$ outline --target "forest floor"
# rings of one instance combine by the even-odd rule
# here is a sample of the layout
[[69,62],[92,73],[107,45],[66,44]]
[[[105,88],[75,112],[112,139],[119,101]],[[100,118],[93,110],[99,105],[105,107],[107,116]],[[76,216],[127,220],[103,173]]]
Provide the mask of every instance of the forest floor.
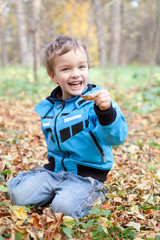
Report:
[[[84,218],[77,220],[62,214],[57,214],[53,215],[50,206],[39,208],[33,208],[33,206],[14,206],[11,201],[6,199],[7,183],[11,177],[15,176],[23,170],[28,170],[33,167],[38,165],[42,165],[47,162],[46,155],[47,155],[46,144],[41,129],[39,116],[34,111],[35,103],[30,97],[24,98],[24,91],[20,94],[19,98],[12,98],[12,100],[2,97],[0,103],[1,114],[0,117],[0,190],[0,240],[9,239],[13,240],[28,239],[49,240],[53,239],[57,240],[64,239],[103,240],[108,239],[113,240],[134,239],[139,240],[141,239],[156,240],[160,239],[160,117],[160,109],[156,104],[151,112],[149,103],[137,98],[137,101],[130,101],[131,97],[137,95],[138,88],[132,88],[132,92],[124,98],[120,94],[116,100],[120,102],[120,106],[127,121],[129,133],[124,145],[113,147],[114,161],[114,165],[108,176],[107,180],[104,185],[107,190],[106,197],[106,201],[102,204],[99,200],[94,203],[89,215]],[[149,111],[142,111],[142,105],[147,104]],[[132,109],[126,105],[126,101],[132,105]]]

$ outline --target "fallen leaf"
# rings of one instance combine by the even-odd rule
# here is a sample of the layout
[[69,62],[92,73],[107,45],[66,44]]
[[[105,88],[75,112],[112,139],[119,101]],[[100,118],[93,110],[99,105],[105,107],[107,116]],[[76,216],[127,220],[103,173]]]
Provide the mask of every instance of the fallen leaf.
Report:
[[140,231],[141,224],[140,223],[136,223],[136,222],[131,221],[127,224],[125,225],[127,226],[131,226],[138,231]]
[[134,153],[139,151],[139,147],[136,145],[133,144],[131,145],[127,148],[127,151],[133,154]]
[[113,205],[103,205],[102,204],[101,209],[114,210],[115,208],[115,206]]
[[0,236],[2,236],[5,232],[7,228],[6,226],[2,226],[1,224],[0,229]]
[[131,194],[127,196],[128,203],[129,202],[131,202],[136,200],[137,196],[137,194]]
[[24,206],[13,206],[12,208],[11,206],[12,213],[14,213],[16,215],[17,219],[25,220],[28,216]]
[[122,197],[116,196],[118,197],[114,197],[113,201],[114,199],[114,202],[121,203],[122,203]]
[[87,101],[91,101],[95,99],[90,95],[80,95],[83,99]]
[[43,225],[42,225],[40,217],[37,213],[33,213],[31,216],[32,222],[33,220],[33,225],[36,229],[41,230],[39,229],[43,229]]
[[136,214],[137,218],[144,220],[145,220],[145,217],[141,214],[137,214],[137,216]]
[[115,198],[116,194],[114,193],[107,193],[105,194],[106,198],[112,199]]
[[62,213],[55,213],[55,222],[50,226],[45,234],[45,240],[55,239],[56,240],[61,240],[62,238],[60,231],[60,225],[62,224],[63,220],[63,218],[64,214]]
[[138,213],[139,211],[139,209],[137,205],[133,204],[132,203],[131,212],[134,213]]
[[13,229],[14,228],[15,231],[16,229],[16,232],[19,232],[23,234],[23,235],[27,235],[28,234],[27,231],[27,227],[25,226],[20,226],[14,225]]

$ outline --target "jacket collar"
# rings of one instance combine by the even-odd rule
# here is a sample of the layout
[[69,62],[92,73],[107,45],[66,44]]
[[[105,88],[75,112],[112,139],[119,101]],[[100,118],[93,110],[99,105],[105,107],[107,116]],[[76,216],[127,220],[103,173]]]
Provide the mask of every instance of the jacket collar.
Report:
[[[87,101],[83,99],[79,96],[76,96],[70,99],[64,100],[60,98],[56,97],[59,96],[57,95],[62,96],[62,91],[60,86],[59,86],[57,87],[51,92],[50,96],[49,96],[46,98],[49,102],[54,103],[54,101],[63,102],[65,101],[66,102],[76,101],[79,106],[85,102]],[[92,89],[96,87],[96,85],[92,84],[88,84],[82,93],[82,95],[86,94],[86,93],[91,91]]]
[[[43,100],[39,102],[39,103],[35,108],[35,112],[37,112],[41,117],[45,117],[49,111],[53,108],[55,101],[59,102],[60,103],[64,102],[68,103],[74,101],[75,101],[76,108],[79,109],[90,102],[85,100],[81,97],[80,96],[76,96],[70,99],[66,100],[65,101],[56,97],[57,93],[57,92],[61,91],[61,89],[60,87],[56,87],[52,92],[50,96]],[[96,88],[96,85],[88,84],[84,91],[83,91],[82,95],[86,94],[86,93],[91,91],[92,89]]]

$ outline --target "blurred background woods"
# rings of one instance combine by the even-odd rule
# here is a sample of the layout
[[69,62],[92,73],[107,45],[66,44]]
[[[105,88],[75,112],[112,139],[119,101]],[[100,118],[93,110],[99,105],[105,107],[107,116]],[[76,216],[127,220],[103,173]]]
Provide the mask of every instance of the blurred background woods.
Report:
[[70,0],[10,0],[0,0],[0,40],[1,44],[0,53],[2,66],[20,64],[27,66],[34,66],[35,74],[36,79],[36,68],[40,61],[40,53],[42,48],[54,38],[57,34],[68,34],[76,36],[86,43],[94,66],[119,65],[124,66],[133,63],[149,65],[160,64],[160,26],[159,21],[160,13],[160,0]]

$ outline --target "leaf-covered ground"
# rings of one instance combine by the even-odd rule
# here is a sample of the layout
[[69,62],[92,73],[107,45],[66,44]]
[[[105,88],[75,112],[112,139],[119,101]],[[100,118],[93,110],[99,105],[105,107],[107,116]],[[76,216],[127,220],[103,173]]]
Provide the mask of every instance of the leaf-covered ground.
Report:
[[[131,101],[132,97],[137,95],[138,88],[133,88],[131,94],[129,92],[125,99],[121,96],[117,96],[117,100],[126,118],[128,124],[129,134],[124,144],[113,149],[114,157],[114,166],[108,176],[105,186],[107,190],[105,203],[101,204],[99,200],[95,202],[89,215],[82,219],[76,220],[62,214],[53,215],[49,206],[36,209],[31,206],[14,206],[11,201],[6,199],[6,184],[10,178],[23,170],[28,170],[32,167],[38,165],[42,165],[47,162],[46,157],[47,154],[45,141],[41,131],[39,116],[34,111],[35,102],[29,98],[23,98],[23,92],[21,93],[22,97],[8,101],[7,98],[2,98],[0,102],[0,107],[1,111],[0,118],[0,187],[0,240],[5,239],[17,240],[22,239],[42,239],[49,240],[54,239],[58,240],[63,239],[81,239],[85,240],[124,239],[160,239],[160,117],[160,111],[159,107],[155,105],[153,111],[147,112],[142,110],[148,102],[137,99],[137,101]],[[133,106],[127,107],[126,102],[130,103]],[[135,113],[132,109],[136,109]]]

